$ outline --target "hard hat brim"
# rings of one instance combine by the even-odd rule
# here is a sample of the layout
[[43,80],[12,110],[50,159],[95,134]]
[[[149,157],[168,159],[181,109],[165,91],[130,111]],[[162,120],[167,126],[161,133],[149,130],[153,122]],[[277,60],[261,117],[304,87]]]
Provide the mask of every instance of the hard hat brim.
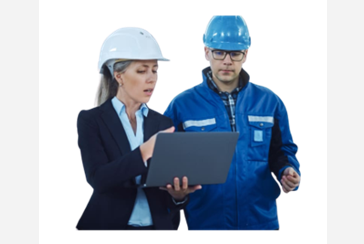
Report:
[[222,50],[233,51],[238,51],[245,50],[249,49],[250,46],[248,45],[232,43],[205,43],[206,46],[210,48]]

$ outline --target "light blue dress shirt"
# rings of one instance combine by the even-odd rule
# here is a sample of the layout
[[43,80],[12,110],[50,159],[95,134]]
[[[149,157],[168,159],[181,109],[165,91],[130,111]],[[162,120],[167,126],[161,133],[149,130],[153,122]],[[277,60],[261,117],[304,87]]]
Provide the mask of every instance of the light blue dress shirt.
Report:
[[[132,151],[133,150],[142,144],[143,144],[144,136],[143,126],[144,118],[143,116],[147,117],[148,111],[148,107],[144,104],[142,104],[139,110],[135,112],[137,124],[136,133],[135,135],[125,110],[125,105],[115,97],[112,100],[113,106],[120,119],[128,139]],[[133,210],[131,216],[129,220],[128,225],[137,226],[148,226],[153,225],[153,223],[149,206],[146,196],[144,192],[141,188],[137,188],[137,195]],[[135,178],[137,184],[140,184],[141,180],[141,174]]]

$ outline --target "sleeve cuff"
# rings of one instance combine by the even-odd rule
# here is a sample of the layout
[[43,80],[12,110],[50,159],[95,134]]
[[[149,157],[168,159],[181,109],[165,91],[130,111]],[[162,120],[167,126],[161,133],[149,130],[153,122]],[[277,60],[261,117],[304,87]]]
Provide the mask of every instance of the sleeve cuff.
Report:
[[281,169],[280,170],[278,174],[278,179],[280,182],[282,175],[282,174],[286,168],[291,167],[292,166],[285,166]]

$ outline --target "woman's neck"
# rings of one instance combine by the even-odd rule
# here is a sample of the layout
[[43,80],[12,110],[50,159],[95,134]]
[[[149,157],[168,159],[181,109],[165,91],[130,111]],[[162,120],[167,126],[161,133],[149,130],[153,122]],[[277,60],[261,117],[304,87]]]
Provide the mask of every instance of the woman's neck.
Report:
[[138,111],[141,105],[141,103],[138,103],[131,99],[126,99],[125,96],[120,96],[118,93],[117,96],[118,100],[122,102],[124,104],[125,108],[125,110],[129,119],[129,120],[134,119],[135,119],[135,115],[136,111]]

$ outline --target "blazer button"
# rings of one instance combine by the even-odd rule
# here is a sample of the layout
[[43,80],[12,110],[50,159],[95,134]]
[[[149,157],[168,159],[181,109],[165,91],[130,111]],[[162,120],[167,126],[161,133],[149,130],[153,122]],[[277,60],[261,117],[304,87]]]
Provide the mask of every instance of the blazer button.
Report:
[[201,130],[204,131],[205,129],[205,127],[201,127]]
[[261,128],[263,125],[263,123],[260,123]]

